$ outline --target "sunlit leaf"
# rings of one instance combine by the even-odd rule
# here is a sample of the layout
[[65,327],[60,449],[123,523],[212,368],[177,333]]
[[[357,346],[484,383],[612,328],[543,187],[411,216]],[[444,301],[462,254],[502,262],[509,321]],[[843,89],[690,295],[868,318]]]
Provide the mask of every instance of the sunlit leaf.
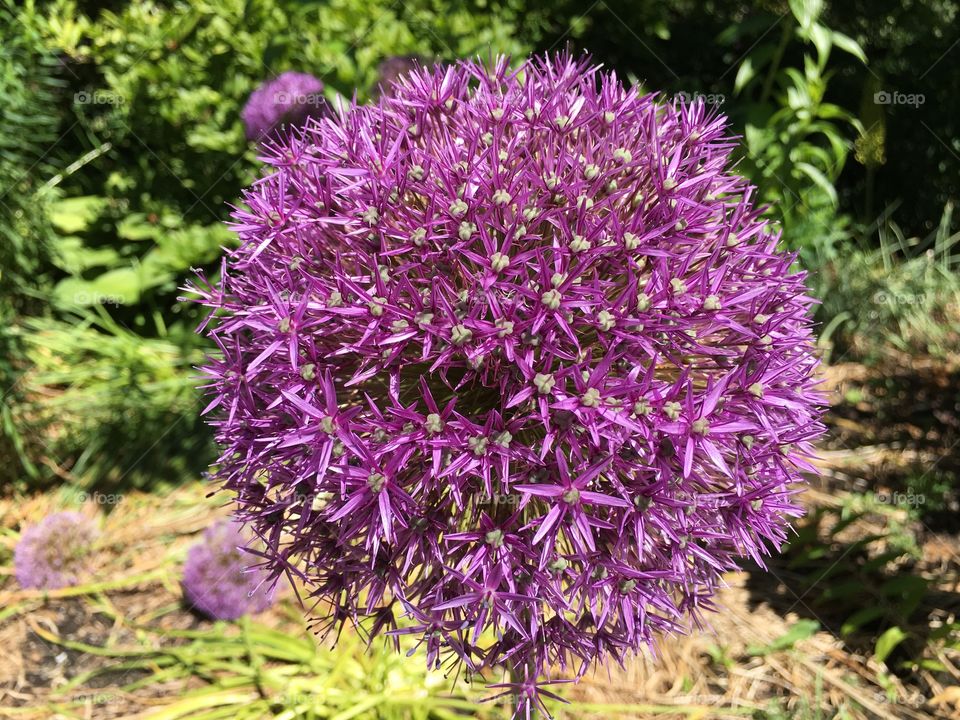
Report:
[[857,42],[852,38],[838,31],[832,31],[832,41],[834,45],[858,58],[866,65],[867,59],[865,52]]
[[85,231],[100,214],[108,202],[106,198],[95,196],[80,196],[60,200],[52,204],[50,208],[50,220],[55,227],[65,234],[73,234]]
[[874,658],[879,663],[884,663],[890,654],[902,641],[908,637],[906,633],[897,626],[894,626],[885,631],[877,640],[875,645]]

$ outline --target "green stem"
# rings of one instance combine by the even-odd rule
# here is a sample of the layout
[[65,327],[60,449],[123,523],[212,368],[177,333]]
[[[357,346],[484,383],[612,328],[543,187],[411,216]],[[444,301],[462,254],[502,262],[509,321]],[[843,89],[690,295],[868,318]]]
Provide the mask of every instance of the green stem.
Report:
[[[519,718],[520,696],[518,689],[514,688],[510,696],[510,701],[509,705],[511,718]],[[518,686],[523,682],[524,678],[522,670],[514,665],[510,665],[507,672],[510,683]]]
[[778,45],[769,70],[764,80],[760,98],[760,103],[765,103],[772,92],[774,81],[778,72],[786,49],[792,36],[793,29],[790,23],[783,26],[780,42]]

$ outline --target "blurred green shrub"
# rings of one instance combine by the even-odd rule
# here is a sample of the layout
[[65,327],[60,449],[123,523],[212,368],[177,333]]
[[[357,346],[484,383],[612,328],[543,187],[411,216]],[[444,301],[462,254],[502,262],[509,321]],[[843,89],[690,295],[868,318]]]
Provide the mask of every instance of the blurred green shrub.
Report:
[[38,459],[47,470],[82,486],[141,486],[199,476],[214,458],[200,411],[204,405],[195,388],[198,383],[191,368],[202,360],[202,350],[181,345],[172,337],[145,337],[120,325],[100,306],[88,313],[60,318],[33,317],[25,320],[25,344],[29,367],[22,380],[26,395],[17,408],[17,417],[31,419],[34,425],[44,428],[44,451]]
[[18,316],[41,307],[48,279],[47,273],[52,232],[45,209],[54,191],[41,180],[53,167],[50,146],[57,138],[60,120],[56,102],[64,84],[58,79],[58,58],[44,47],[43,38],[37,27],[21,20],[10,0],[4,0],[0,7],[0,26],[3,30],[0,45],[0,209],[0,399],[0,459],[6,467],[14,467],[28,477],[37,477],[38,470],[30,458],[32,447],[30,428],[15,421],[13,408],[23,396],[21,377],[27,363]]
[[488,14],[451,2],[388,3],[351,0],[322,3],[278,0],[156,3],[145,0],[90,18],[77,15],[73,3],[54,2],[47,26],[50,45],[67,50],[71,71],[72,113],[81,131],[72,138],[78,153],[108,151],[63,182],[68,197],[54,209],[58,228],[64,235],[57,264],[66,274],[54,297],[61,307],[113,304],[123,306],[117,315],[130,325],[141,325],[144,306],[162,310],[167,321],[176,290],[191,267],[211,263],[231,238],[221,225],[229,204],[257,173],[256,151],[245,141],[239,115],[247,96],[266,78],[290,68],[312,73],[326,81],[329,95],[365,95],[376,79],[376,65],[386,56],[397,54],[451,57],[495,50],[522,54],[527,49],[511,40],[513,10],[491,8]]

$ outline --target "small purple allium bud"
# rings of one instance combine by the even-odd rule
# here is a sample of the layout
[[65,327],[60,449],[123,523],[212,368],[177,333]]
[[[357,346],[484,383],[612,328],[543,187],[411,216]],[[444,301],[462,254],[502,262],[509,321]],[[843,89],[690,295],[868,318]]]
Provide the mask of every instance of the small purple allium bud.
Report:
[[309,117],[321,117],[329,111],[329,106],[323,95],[324,83],[310,74],[287,71],[271,80],[265,82],[252,93],[241,113],[248,141],[260,141],[282,126],[301,126]]
[[228,520],[218,522],[207,529],[200,541],[190,548],[183,570],[183,587],[185,598],[189,605],[210,618],[220,620],[232,620],[244,615],[262,612],[273,604],[274,594],[267,575],[260,567],[252,567],[258,560],[257,556],[243,549],[249,545],[249,538],[243,533],[238,523]]
[[513,71],[506,59],[415,70],[373,105],[356,105],[290,133],[265,153],[272,172],[249,188],[233,219],[242,244],[224,260],[222,279],[193,288],[212,312],[207,329],[219,351],[207,364],[217,435],[223,449],[217,478],[235,494],[238,514],[270,542],[263,553],[272,578],[298,572],[322,609],[321,632],[364,622],[365,631],[416,634],[431,666],[461,664],[470,675],[509,665],[523,715],[541,706],[551,667],[581,677],[594,663],[622,659],[668,633],[700,623],[721,581],[743,556],[759,561],[781,546],[801,509],[794,499],[815,440],[823,432],[805,280],[754,202],[755,190],[731,168],[735,142],[703,103],[664,103],[579,60],[562,55],[532,60]]
[[376,98],[394,95],[394,83],[399,79],[413,72],[424,65],[422,59],[414,55],[392,56],[381,61],[378,67],[378,77],[376,85],[371,94]]
[[92,552],[98,533],[93,522],[78,512],[64,511],[49,515],[38,524],[26,528],[14,550],[14,570],[16,578],[23,588],[56,589],[76,585],[89,570]]

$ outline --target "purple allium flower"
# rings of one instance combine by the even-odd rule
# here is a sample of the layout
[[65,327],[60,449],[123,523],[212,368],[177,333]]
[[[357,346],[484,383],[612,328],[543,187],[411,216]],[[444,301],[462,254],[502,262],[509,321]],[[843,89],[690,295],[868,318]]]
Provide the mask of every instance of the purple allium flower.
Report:
[[309,117],[320,117],[328,111],[328,104],[323,95],[324,84],[317,78],[308,74],[288,71],[264,83],[252,93],[241,113],[248,140],[261,140],[283,125],[301,126]]
[[259,561],[254,555],[244,549],[249,545],[249,538],[245,536],[239,524],[226,519],[211,526],[204,532],[203,539],[189,549],[183,572],[183,587],[186,600],[194,608],[211,618],[219,620],[232,620],[244,615],[262,612],[273,604],[274,594],[266,573],[254,564]]
[[91,555],[98,533],[93,522],[80,513],[69,511],[62,511],[47,516],[39,523],[25,529],[14,550],[14,573],[23,588],[56,589],[76,585],[90,568]]
[[208,364],[221,454],[219,480],[236,494],[239,513],[267,543],[266,556],[274,574],[299,574],[312,584],[323,631],[363,622],[365,632],[416,633],[431,665],[461,666],[471,675],[508,665],[525,714],[541,706],[543,677],[551,667],[580,676],[593,664],[655,645],[655,635],[699,625],[724,574],[744,556],[759,562],[786,539],[790,520],[802,513],[793,499],[822,424],[804,279],[753,201],[754,189],[730,169],[734,141],[725,132],[725,121],[698,104],[664,104],[581,61],[564,56],[528,61],[516,72],[501,58],[491,70],[473,62],[416,71],[394,85],[394,95],[310,124],[265,151],[273,172],[251,186],[234,222],[243,244],[226,259],[218,286],[202,281],[197,290],[213,312],[209,332],[220,351]]
[[420,69],[424,64],[420,57],[413,55],[405,56],[392,56],[385,59],[378,65],[378,79],[372,94],[374,97],[389,96],[394,94],[393,85],[399,79]]

